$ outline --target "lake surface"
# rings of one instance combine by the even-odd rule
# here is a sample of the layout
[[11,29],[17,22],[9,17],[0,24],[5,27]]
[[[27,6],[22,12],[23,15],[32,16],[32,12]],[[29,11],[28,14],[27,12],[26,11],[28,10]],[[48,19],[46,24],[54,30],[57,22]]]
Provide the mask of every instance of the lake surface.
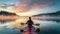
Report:
[[35,22],[40,23],[40,30],[41,30],[39,34],[60,34],[60,21],[56,21],[52,20],[48,21],[50,20],[35,20]]
[[[40,27],[40,33],[38,34],[60,34],[60,20],[59,22],[57,21],[49,20],[51,21],[47,20],[40,20],[36,19],[32,21],[34,21],[34,23],[40,23],[39,29]],[[21,32],[16,29],[16,27],[9,25],[8,24],[8,23],[4,24],[0,24],[0,34],[23,34]]]

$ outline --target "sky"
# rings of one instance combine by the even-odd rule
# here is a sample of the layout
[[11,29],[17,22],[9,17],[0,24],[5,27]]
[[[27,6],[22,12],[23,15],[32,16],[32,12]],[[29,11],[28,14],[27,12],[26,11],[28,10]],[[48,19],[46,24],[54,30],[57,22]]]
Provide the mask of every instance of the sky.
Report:
[[40,14],[45,13],[49,13],[53,12],[60,11],[60,0],[0,0],[0,10],[5,10],[6,11],[15,13],[20,16],[30,16]]

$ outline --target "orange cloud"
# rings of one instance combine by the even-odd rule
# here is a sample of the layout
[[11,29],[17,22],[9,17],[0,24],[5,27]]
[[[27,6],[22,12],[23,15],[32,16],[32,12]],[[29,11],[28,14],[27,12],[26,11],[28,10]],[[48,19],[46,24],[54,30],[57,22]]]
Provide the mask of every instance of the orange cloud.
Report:
[[[16,7],[18,8],[15,8],[16,12],[20,13],[21,12],[26,12],[31,10],[32,9],[41,9],[48,5],[49,3],[47,5],[47,2],[43,3],[41,1],[41,4],[39,0],[32,0],[34,1],[30,0],[21,0],[17,5]],[[45,6],[45,4],[46,4],[46,5]]]
[[30,7],[28,7],[28,4],[22,3],[18,3],[17,5],[17,9],[16,7],[17,12],[25,12],[30,10]]
[[[33,9],[37,9],[39,10],[48,6],[50,6],[51,5],[50,2],[42,1],[42,0],[20,0],[18,3],[16,3],[16,5],[13,5],[11,6],[12,5],[4,6],[5,8],[2,7],[2,8],[0,8],[0,9],[3,9],[11,12],[14,12],[14,13],[19,13],[20,16],[20,13],[25,13],[26,14],[26,12],[28,12],[28,15],[31,15],[34,14],[34,12],[37,12],[38,13],[38,12],[33,10]],[[29,14],[29,11],[31,11],[31,13]],[[33,12],[33,13],[32,12]],[[31,13],[32,13],[32,14]],[[35,14],[36,14],[36,13]]]

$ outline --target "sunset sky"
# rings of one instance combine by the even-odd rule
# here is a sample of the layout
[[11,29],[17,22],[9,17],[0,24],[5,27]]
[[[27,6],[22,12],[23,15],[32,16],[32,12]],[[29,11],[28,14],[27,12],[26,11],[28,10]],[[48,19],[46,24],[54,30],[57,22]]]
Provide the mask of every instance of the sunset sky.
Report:
[[0,10],[5,10],[6,11],[15,13],[21,16],[30,16],[43,13],[48,13],[53,12],[60,11],[60,0],[0,0]]
[[[22,29],[24,27],[26,28],[25,26],[27,26],[28,24],[25,23],[30,19],[28,17],[34,16],[33,15],[44,14],[44,13],[52,13],[57,11],[60,11],[60,0],[0,0],[0,11],[7,11],[7,13],[5,12],[5,14],[3,12],[0,12],[1,14],[0,14],[0,33],[2,33],[5,34],[5,31],[7,31],[6,33],[8,34],[9,32],[12,32],[10,34],[14,32],[15,33],[17,34],[14,30],[14,29],[18,29],[19,32],[20,33],[20,29]],[[57,31],[57,29],[56,28],[59,26],[60,27],[60,22],[59,21],[60,19],[59,20],[60,16],[55,17],[55,16],[40,16],[36,18],[36,17],[32,17],[32,20],[34,24],[33,27],[36,27],[36,28],[41,28],[42,30],[43,28],[45,29],[48,28],[51,31],[51,29],[50,28],[52,28],[53,30],[52,31],[54,30],[55,32],[54,33]],[[40,26],[38,27],[35,24],[40,24]],[[11,15],[8,14],[9,12],[12,13]],[[58,32],[60,30],[60,28],[58,28]],[[12,31],[8,31],[8,30],[11,30],[12,29]],[[8,15],[5,15],[5,14],[8,14]],[[22,23],[25,25],[22,25]],[[14,14],[13,16],[12,14]],[[51,20],[49,21],[49,20]],[[5,21],[7,21],[5,22]],[[47,27],[45,28],[45,27]],[[53,28],[53,27],[55,27]],[[54,29],[55,28],[55,30]],[[47,31],[48,31],[48,30]],[[55,30],[56,30],[56,31]]]

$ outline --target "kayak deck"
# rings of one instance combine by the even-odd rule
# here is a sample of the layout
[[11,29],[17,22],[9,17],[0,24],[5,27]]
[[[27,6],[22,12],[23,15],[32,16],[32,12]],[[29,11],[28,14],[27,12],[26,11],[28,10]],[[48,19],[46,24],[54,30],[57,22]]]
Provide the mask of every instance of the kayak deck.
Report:
[[37,34],[37,33],[33,27],[27,27],[23,32],[22,34]]

